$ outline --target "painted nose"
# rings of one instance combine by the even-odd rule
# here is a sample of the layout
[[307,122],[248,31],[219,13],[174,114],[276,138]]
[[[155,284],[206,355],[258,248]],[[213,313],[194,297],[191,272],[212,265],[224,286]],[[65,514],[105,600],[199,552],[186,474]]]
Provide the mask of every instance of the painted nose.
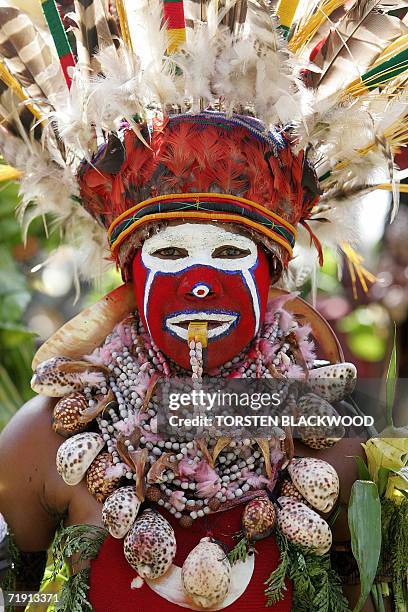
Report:
[[[189,300],[206,300],[216,297],[220,297],[223,292],[220,282],[215,277],[215,275],[206,275],[208,274],[199,275],[199,277],[195,274],[194,276],[186,275],[181,282],[178,289],[178,294]],[[208,278],[204,277],[208,276]]]
[[211,290],[211,289],[207,284],[201,283],[192,288],[192,293],[193,295],[198,298],[204,298],[208,296]]

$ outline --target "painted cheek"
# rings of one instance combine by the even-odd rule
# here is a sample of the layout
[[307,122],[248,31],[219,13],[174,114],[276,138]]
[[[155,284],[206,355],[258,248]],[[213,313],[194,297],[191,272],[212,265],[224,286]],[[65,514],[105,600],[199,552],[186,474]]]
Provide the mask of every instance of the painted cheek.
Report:
[[268,258],[262,247],[258,246],[258,258],[257,265],[254,271],[254,279],[258,294],[260,310],[260,324],[262,325],[264,319],[268,300],[268,296],[271,280],[270,266]]
[[[218,314],[236,317],[236,321],[225,333],[210,337],[206,355],[207,369],[214,368],[238,354],[254,337],[256,322],[254,312],[253,297],[240,272],[223,272],[204,266],[196,266],[178,274],[165,274],[157,273],[150,287],[147,312],[147,327],[157,346],[168,356],[185,368],[189,370],[189,352],[186,340],[167,326],[167,319],[172,320],[175,315],[184,315],[192,321],[195,313],[205,313],[217,318]],[[194,289],[201,286],[208,288],[208,293],[203,297],[194,294]]]
[[144,299],[146,282],[148,274],[148,271],[142,262],[142,256],[141,249],[139,249],[133,261],[132,270],[133,284],[137,307],[143,323],[146,328],[146,322],[144,316]]

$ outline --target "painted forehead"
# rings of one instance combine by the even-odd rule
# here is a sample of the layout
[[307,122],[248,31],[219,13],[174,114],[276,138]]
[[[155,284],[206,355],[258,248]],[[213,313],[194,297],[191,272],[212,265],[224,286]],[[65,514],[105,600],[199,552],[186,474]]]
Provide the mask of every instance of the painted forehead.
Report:
[[182,224],[167,226],[144,242],[142,252],[152,254],[157,248],[162,248],[164,243],[173,246],[181,246],[185,248],[203,248],[228,244],[244,249],[255,250],[256,246],[255,242],[249,238],[240,234],[229,231],[218,225],[191,223],[186,223]]
[[[214,267],[220,270],[236,271],[245,269],[249,270],[256,264],[258,252],[256,243],[249,238],[229,231],[219,226],[207,224],[194,224],[188,223],[175,226],[168,226],[155,235],[145,241],[142,248],[141,258],[145,267],[153,271],[160,271],[166,273],[176,273],[196,264]],[[183,249],[183,255],[176,259],[166,261],[154,255],[156,251],[168,247],[177,247]],[[244,256],[237,258],[217,257],[216,249],[224,245],[242,250]]]

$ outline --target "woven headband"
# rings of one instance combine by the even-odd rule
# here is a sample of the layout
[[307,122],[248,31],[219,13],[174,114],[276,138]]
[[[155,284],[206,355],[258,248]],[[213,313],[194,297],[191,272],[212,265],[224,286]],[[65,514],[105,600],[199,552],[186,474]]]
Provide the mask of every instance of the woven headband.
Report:
[[194,220],[213,221],[236,223],[256,230],[281,245],[292,256],[292,251],[297,235],[296,229],[284,219],[263,206],[246,199],[231,195],[214,193],[188,193],[186,194],[172,194],[155,197],[141,202],[123,213],[113,221],[108,231],[108,239],[112,254],[116,255],[118,249],[125,239],[137,229],[146,224],[153,221],[163,220],[190,219]]

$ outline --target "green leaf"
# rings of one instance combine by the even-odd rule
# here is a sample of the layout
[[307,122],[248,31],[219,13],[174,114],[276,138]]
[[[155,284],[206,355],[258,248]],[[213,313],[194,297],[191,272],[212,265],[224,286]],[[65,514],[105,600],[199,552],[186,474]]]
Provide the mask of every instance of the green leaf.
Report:
[[354,459],[357,465],[358,472],[360,480],[364,480],[371,481],[371,478],[370,473],[366,464],[362,458],[362,457],[358,456],[354,456]]
[[386,490],[389,475],[391,470],[387,467],[381,466],[378,470],[377,482],[378,492],[381,498],[384,494]]
[[377,612],[385,612],[385,608],[383,598],[381,586],[381,584],[373,584],[371,591],[372,596],[374,603],[375,608]]
[[69,558],[76,553],[82,560],[95,559],[98,554],[101,545],[109,533],[103,528],[92,525],[81,524],[65,527],[62,525],[56,533],[52,548],[52,553],[54,565],[54,575],[57,575],[61,568],[64,566],[65,558]]
[[19,269],[10,252],[4,246],[0,246],[0,259],[2,263],[0,271],[0,320],[4,322],[19,322],[23,313],[31,298],[30,294],[27,288],[27,283],[25,277]]
[[287,588],[285,583],[285,579],[290,565],[290,559],[288,551],[288,540],[277,531],[276,536],[278,545],[280,549],[280,563],[265,582],[267,586],[265,593],[267,600],[266,606],[268,607],[273,605],[283,599]]
[[360,612],[371,590],[377,570],[381,549],[381,506],[377,486],[372,482],[357,480],[352,487],[348,513],[348,519],[351,536],[352,551],[358,565],[360,576],[361,586],[360,597],[353,612]]
[[267,607],[273,605],[284,598],[286,587],[285,578],[289,578],[293,585],[293,610],[299,612],[350,612],[348,603],[343,593],[338,575],[331,567],[330,555],[316,555],[311,551],[292,542],[277,528],[275,532],[276,541],[280,551],[280,561],[278,566],[272,573],[266,582]]
[[9,373],[0,362],[0,387],[3,391],[5,396],[8,398],[11,403],[15,405],[15,411],[24,403],[23,399],[11,378]]
[[92,606],[88,600],[89,582],[89,576],[90,570],[87,568],[70,577],[63,587],[61,594],[61,598],[55,609],[59,612],[92,612]]
[[237,561],[241,560],[243,563],[246,560],[248,552],[249,545],[247,540],[244,536],[235,546],[235,547],[231,549],[227,555],[231,565],[234,565]]
[[387,426],[393,426],[393,410],[395,398],[395,394],[397,373],[397,360],[396,337],[396,327],[394,323],[394,333],[393,346],[392,350],[389,364],[386,379],[386,418]]

